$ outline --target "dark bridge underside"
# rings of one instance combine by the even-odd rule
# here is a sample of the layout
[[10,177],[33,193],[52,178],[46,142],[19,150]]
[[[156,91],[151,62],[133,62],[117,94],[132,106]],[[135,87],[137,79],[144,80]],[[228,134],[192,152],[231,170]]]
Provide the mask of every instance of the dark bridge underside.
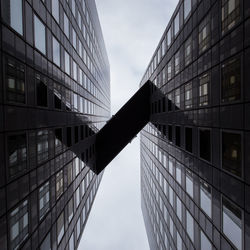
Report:
[[96,154],[95,153],[96,159],[92,167],[90,163],[91,169],[97,174],[99,174],[119,153],[141,130],[149,121],[150,117],[150,97],[151,89],[153,84],[149,81],[143,85],[134,95],[108,122],[96,135],[96,148],[95,146]]

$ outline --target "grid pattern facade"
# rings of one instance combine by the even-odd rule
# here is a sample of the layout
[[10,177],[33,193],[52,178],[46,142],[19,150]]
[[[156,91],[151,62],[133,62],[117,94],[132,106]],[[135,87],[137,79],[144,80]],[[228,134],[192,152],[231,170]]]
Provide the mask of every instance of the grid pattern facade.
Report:
[[246,0],[180,0],[143,77],[141,85],[150,80],[158,87],[152,88],[151,109],[151,122],[141,131],[141,180],[142,208],[149,241],[151,249],[250,249],[250,202],[249,198],[250,184],[249,159],[250,113],[250,75],[248,70],[250,50],[250,3]]
[[94,134],[103,127],[110,116],[110,88],[109,65],[95,3],[91,0],[1,0],[1,50],[0,73],[1,77],[0,88],[0,205],[0,243],[1,249],[76,249],[78,245],[100,182],[103,174],[96,176],[89,168],[87,164],[95,158]]

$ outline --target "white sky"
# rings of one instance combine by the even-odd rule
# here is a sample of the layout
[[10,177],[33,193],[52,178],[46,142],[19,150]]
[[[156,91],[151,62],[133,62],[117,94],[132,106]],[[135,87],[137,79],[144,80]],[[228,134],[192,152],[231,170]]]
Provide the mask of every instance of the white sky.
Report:
[[[97,8],[103,33],[111,68],[111,96],[112,114],[116,113],[137,90],[141,79],[171,16],[179,0],[96,0]],[[145,250],[149,249],[145,228],[141,211],[140,176],[140,165],[139,136],[121,152],[106,169],[95,200],[84,232],[78,250]]]

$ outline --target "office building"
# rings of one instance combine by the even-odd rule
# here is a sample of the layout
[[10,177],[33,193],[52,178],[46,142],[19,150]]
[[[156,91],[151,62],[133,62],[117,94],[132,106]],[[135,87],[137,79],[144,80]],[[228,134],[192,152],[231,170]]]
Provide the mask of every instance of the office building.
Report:
[[110,116],[110,89],[109,64],[94,0],[1,0],[1,51],[0,72],[1,76],[0,89],[0,230],[0,249],[66,249],[71,250],[77,248],[80,239],[100,182],[102,175],[97,176],[88,168],[88,162],[94,161],[95,156],[94,139],[94,133],[101,129]]
[[246,0],[180,0],[160,41],[141,82],[142,86],[149,78],[159,89],[153,91],[151,99],[151,113],[150,122],[143,130],[141,134],[141,182],[142,208],[149,241],[151,249],[203,249],[250,249],[250,173],[249,169],[250,163],[249,151],[250,145],[250,75],[249,71],[250,59],[250,2]]

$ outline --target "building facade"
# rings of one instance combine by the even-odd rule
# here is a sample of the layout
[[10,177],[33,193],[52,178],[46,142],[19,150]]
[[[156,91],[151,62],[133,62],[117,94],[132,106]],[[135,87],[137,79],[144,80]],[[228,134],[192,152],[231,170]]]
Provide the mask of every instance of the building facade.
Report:
[[142,80],[141,86],[149,79],[154,83],[158,90],[153,90],[151,101],[151,122],[143,130],[141,134],[141,180],[142,208],[149,241],[151,249],[200,249],[204,250],[217,249],[250,249],[250,168],[249,144],[250,138],[250,74],[248,69],[250,62],[250,2],[246,0],[180,0],[160,41]]
[[97,176],[88,168],[88,163],[94,159],[95,151],[93,134],[103,127],[110,115],[110,83],[109,64],[94,0],[1,0],[1,50],[0,73],[1,77],[0,88],[0,205],[0,249],[76,249],[80,239],[102,176]]

